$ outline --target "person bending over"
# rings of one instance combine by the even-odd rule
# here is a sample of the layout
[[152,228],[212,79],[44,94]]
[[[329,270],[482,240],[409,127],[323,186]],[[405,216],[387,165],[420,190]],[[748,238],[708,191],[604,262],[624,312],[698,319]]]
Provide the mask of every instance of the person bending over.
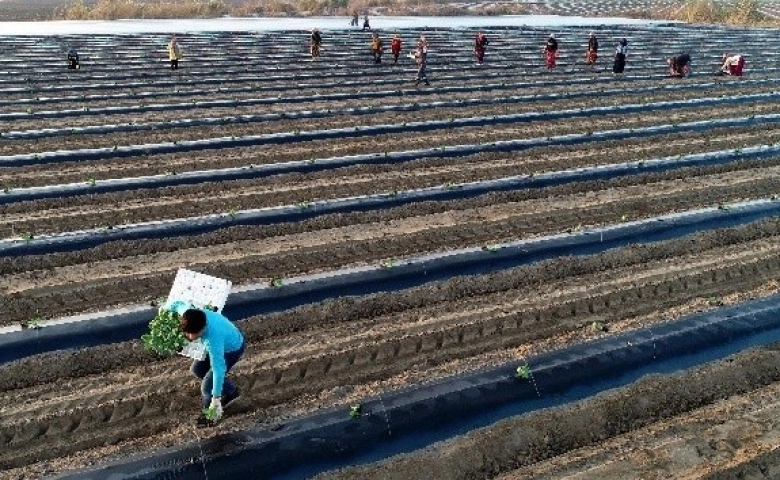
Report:
[[688,53],[684,53],[667,59],[667,63],[670,69],[670,75],[679,78],[690,75],[691,69],[690,65],[691,61],[691,57]]
[[203,360],[194,360],[190,371],[201,380],[202,411],[196,423],[200,426],[212,426],[222,418],[223,410],[240,397],[240,391],[226,376],[229,371],[241,358],[245,349],[245,341],[241,332],[230,320],[220,313],[208,310],[197,309],[181,302],[174,302],[174,310],[179,311],[184,310],[180,317],[180,327],[189,342],[199,342],[203,344],[207,354]]

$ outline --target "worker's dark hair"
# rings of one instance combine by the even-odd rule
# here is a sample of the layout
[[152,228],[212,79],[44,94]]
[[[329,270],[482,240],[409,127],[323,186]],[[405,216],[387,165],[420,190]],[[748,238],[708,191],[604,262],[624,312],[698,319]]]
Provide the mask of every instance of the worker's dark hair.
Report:
[[195,334],[200,332],[206,327],[206,315],[202,310],[194,309],[188,309],[182,314],[180,321],[180,326],[183,332],[186,333]]

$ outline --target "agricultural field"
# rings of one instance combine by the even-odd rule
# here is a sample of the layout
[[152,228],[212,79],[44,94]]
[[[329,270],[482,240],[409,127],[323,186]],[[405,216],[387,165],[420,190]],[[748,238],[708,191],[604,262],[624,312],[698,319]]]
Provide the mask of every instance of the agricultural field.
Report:
[[[595,28],[603,49],[595,70],[584,65],[589,28],[485,28],[490,41],[485,65],[475,66],[471,50],[475,30],[428,29],[430,86],[414,86],[415,68],[407,55],[421,31],[400,31],[405,50],[396,65],[388,53],[380,66],[371,63],[368,31],[325,31],[322,58],[308,58],[308,32],[187,34],[179,37],[185,56],[178,71],[167,69],[163,35],[97,35],[0,37],[0,302],[2,334],[26,347],[0,349],[0,477],[37,478],[58,474],[87,479],[78,470],[253,428],[272,428],[303,415],[346,406],[383,393],[496,366],[596,338],[602,338],[777,294],[780,179],[780,55],[766,46],[778,43],[774,30],[657,25]],[[654,376],[575,406],[512,419],[496,427],[384,465],[322,474],[326,478],[416,478],[413,472],[440,471],[447,478],[595,478],[648,478],[683,469],[695,478],[777,469],[775,421],[780,403],[780,360],[776,346],[766,346],[674,376]],[[139,312],[148,319],[181,266],[233,281],[242,303],[226,310],[247,336],[247,354],[231,373],[243,395],[220,425],[204,432],[193,429],[199,389],[183,357],[161,359],[142,349],[138,322],[127,328],[118,320]],[[740,52],[748,58],[745,78],[715,76],[724,51]],[[691,51],[694,75],[683,79],[667,78],[666,56]],[[546,70],[539,50],[551,31],[560,39],[561,55],[556,69]],[[631,48],[625,77],[611,75],[611,53],[623,36]],[[95,334],[48,334],[91,328],[46,322],[78,315],[95,317]],[[72,45],[82,53],[82,70],[67,71],[63,53]],[[521,449],[511,432],[529,431],[542,432]],[[521,457],[498,458],[512,438]],[[566,245],[532,253],[563,238]],[[636,398],[655,408],[630,408]],[[546,433],[541,426],[568,425]]]

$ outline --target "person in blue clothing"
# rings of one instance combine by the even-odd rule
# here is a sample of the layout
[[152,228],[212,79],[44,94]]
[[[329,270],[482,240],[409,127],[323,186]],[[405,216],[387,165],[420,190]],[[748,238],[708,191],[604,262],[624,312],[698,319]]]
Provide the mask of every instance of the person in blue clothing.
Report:
[[[223,410],[240,397],[240,390],[226,376],[229,371],[241,358],[245,349],[245,343],[242,333],[230,320],[220,313],[214,311],[198,309],[188,305],[179,305],[177,310],[185,310],[180,315],[180,327],[187,339],[191,342],[200,341],[205,347],[207,354],[206,359],[193,361],[191,372],[202,381],[201,388],[203,410],[197,422],[199,426],[210,426],[219,421],[223,414]],[[209,409],[209,416],[204,412]]]

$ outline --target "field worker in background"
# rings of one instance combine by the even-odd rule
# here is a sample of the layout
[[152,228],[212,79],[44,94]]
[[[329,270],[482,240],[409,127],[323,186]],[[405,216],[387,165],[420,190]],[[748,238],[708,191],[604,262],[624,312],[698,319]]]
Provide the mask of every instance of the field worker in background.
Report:
[[401,39],[399,38],[398,34],[394,34],[394,35],[391,41],[391,52],[394,59],[394,63],[398,63],[397,62],[401,53],[402,43]]
[[75,70],[80,69],[80,65],[78,52],[75,49],[71,48],[67,51],[67,55],[68,69]]
[[[198,426],[211,426],[220,420],[224,409],[241,396],[238,388],[226,378],[226,374],[239,360],[245,351],[245,341],[239,329],[220,313],[208,310],[197,309],[185,302],[177,301],[170,308],[180,314],[180,327],[187,339],[191,342],[199,340],[205,347],[207,354],[206,359],[194,361],[191,368],[192,373],[202,380],[201,389],[203,411],[197,420]],[[204,413],[208,408],[210,415]]]
[[475,41],[474,51],[476,58],[476,65],[482,65],[484,61],[485,51],[486,53],[486,48],[489,42],[485,34],[481,31],[477,33]]
[[354,12],[350,25],[351,26],[355,26],[355,27],[359,26],[359,14],[356,12]]
[[725,53],[722,58],[721,73],[725,75],[737,76],[742,77],[745,64],[744,56],[740,55],[730,55],[727,53]]
[[321,36],[318,30],[316,28],[312,30],[310,45],[311,56],[313,60],[319,59],[322,40]]
[[626,38],[622,38],[619,42],[616,48],[614,59],[613,68],[613,75],[622,75],[624,71],[626,64],[628,51],[627,42]]
[[168,51],[171,68],[172,70],[178,69],[178,62],[181,57],[181,50],[179,46],[178,42],[175,36],[173,36],[170,41],[168,45]]
[[414,55],[415,61],[418,68],[415,82],[415,86],[419,86],[419,82],[423,81],[426,85],[430,85],[426,73],[428,49],[428,43],[425,36],[421,35],[418,41]]
[[558,54],[558,43],[553,34],[551,34],[548,39],[545,46],[542,51],[546,58],[546,65],[549,70],[555,68]]
[[586,59],[588,66],[592,68],[594,67],[598,57],[598,52],[599,44],[594,32],[591,32],[589,38],[588,47],[586,55]]
[[374,32],[372,36],[372,41],[371,48],[374,64],[381,64],[381,57],[384,49],[382,40],[379,37],[378,33]]
[[369,22],[369,17],[367,13],[366,13],[364,17],[363,28],[364,32],[365,30],[369,30],[371,28]]
[[667,63],[670,69],[670,74],[671,76],[680,78],[689,75],[691,71],[690,65],[691,61],[691,58],[689,54],[685,53],[667,59]]

